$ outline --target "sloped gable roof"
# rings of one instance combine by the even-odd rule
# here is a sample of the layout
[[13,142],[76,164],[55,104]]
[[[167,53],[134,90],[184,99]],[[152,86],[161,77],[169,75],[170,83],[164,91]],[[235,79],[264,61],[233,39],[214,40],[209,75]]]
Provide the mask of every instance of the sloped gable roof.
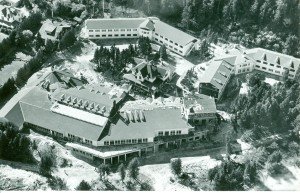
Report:
[[220,90],[224,87],[225,87],[225,84],[230,77],[231,73],[231,72],[234,68],[234,67],[225,61],[221,60],[211,60],[203,75],[200,80],[200,83],[210,83]]
[[123,28],[125,29],[130,28],[130,29],[134,28],[138,28],[141,23],[145,21],[145,18],[112,18],[108,19],[87,19],[85,22],[87,29],[119,29]]
[[180,45],[184,46],[188,44],[197,40],[198,39],[174,27],[163,22],[159,20],[153,20],[154,22],[155,32],[171,40]]
[[294,68],[298,68],[300,64],[300,59],[296,58],[292,56],[280,53],[265,49],[261,48],[253,48],[255,49],[250,49],[246,51],[246,55],[248,55],[254,59],[257,60],[267,60],[265,61],[275,65],[279,65],[283,67],[290,68],[292,63],[294,66]]

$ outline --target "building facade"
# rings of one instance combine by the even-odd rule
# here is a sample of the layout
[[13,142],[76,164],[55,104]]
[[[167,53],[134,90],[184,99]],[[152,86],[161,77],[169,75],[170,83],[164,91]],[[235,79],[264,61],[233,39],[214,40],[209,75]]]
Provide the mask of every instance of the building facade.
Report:
[[46,19],[48,20],[44,21],[39,31],[41,38],[45,40],[45,44],[46,44],[48,40],[55,41],[59,41],[64,34],[71,28],[71,25],[65,22],[53,21],[49,20],[51,19]]
[[172,66],[163,64],[164,63],[158,64],[153,64],[152,62],[148,62],[143,60],[141,62],[131,69],[131,73],[123,75],[123,78],[139,88],[140,88],[151,94],[154,94],[159,91],[160,88],[163,83],[171,80],[174,74],[174,69]]
[[153,41],[161,45],[165,45],[170,50],[180,55],[184,56],[189,54],[191,50],[196,49],[199,42],[198,39],[184,32],[165,23],[154,17],[150,17],[148,18],[125,18],[103,19],[89,19],[85,21],[85,25],[86,37],[90,39],[105,39],[128,38],[137,38],[141,36],[147,37]]
[[215,100],[214,98],[206,95],[200,94],[199,94],[195,96],[187,96],[183,97],[182,101],[183,103],[182,109],[182,113],[188,122],[194,125],[205,125],[209,122],[218,118],[217,117],[216,115],[217,111],[216,107]]
[[218,100],[221,98],[225,88],[231,76],[234,72],[235,67],[234,64],[236,57],[234,56],[230,56],[228,57],[220,58],[216,58],[209,61],[208,65],[200,79],[199,86],[199,93],[204,95],[211,96]]
[[297,72],[299,68],[300,63],[300,59],[287,55],[272,51],[260,48],[250,49],[245,51],[239,56],[235,63],[235,74],[238,74],[250,72],[254,70],[260,71],[281,77],[282,77],[286,74],[289,79],[294,79]]

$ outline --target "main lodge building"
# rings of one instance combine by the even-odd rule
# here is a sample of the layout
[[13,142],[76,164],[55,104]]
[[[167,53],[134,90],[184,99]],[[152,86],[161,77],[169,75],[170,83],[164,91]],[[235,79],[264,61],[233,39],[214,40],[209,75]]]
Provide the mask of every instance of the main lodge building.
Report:
[[[215,119],[216,110],[214,100],[210,98],[212,103],[207,103],[200,100],[196,103],[176,97],[139,100],[130,100],[127,89],[118,87],[113,88],[99,85],[83,85],[69,88],[62,87],[49,92],[41,86],[36,86],[21,94],[17,100],[13,99],[14,103],[9,102],[4,109],[0,114],[15,124],[20,128],[26,127],[32,129],[37,132],[63,140],[68,141],[66,145],[72,152],[90,160],[97,160],[105,163],[108,159],[112,163],[118,160],[127,158],[131,155],[138,156],[147,151],[155,152],[160,147],[175,143],[180,143],[184,141],[200,139],[208,133],[206,131],[194,133],[194,128],[190,124],[194,118],[187,114],[191,112],[208,121]],[[193,105],[195,105],[194,111],[190,111]],[[206,96],[206,100],[210,97]]]

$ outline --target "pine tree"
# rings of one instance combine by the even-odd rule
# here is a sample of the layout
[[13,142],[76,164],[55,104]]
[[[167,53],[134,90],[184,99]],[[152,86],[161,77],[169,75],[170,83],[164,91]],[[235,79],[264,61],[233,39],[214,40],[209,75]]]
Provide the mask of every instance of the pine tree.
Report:
[[176,159],[171,160],[170,167],[171,165],[171,170],[173,173],[174,174],[178,176],[181,174],[182,170],[182,163],[181,159],[178,158]]
[[89,183],[83,180],[82,180],[78,186],[77,186],[76,190],[85,191],[91,190],[91,187]]
[[232,153],[232,148],[230,142],[227,142],[226,145],[226,150],[227,156],[231,155]]
[[106,164],[101,164],[100,166],[99,164],[98,170],[100,178],[101,181],[103,178],[104,177],[107,175],[109,175],[109,174],[111,170],[110,171],[110,166]]
[[124,165],[125,164],[121,163],[118,168],[118,170],[120,177],[122,181],[123,182],[125,178],[126,174],[126,170]]
[[165,45],[162,45],[159,50],[160,58],[164,60],[167,60],[168,58],[166,47]]
[[192,18],[192,2],[193,1],[189,0],[188,1],[185,6],[182,13],[182,18],[181,23],[183,26],[184,27],[188,29],[190,28],[190,26]]
[[60,41],[60,47],[61,49],[65,49],[71,46],[76,42],[76,38],[75,29],[73,28],[71,29],[63,35]]
[[128,173],[131,178],[136,179],[137,179],[137,178],[139,174],[139,162],[137,158],[133,158],[129,163],[127,169],[128,169]]

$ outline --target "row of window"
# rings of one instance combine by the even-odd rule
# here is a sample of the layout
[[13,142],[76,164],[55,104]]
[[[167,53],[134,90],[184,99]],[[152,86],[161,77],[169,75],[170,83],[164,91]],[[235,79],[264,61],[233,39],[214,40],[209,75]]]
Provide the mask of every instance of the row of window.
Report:
[[[174,43],[173,41],[168,39],[169,38],[163,37],[164,36],[157,34],[159,33],[155,33],[156,36],[159,37],[163,40],[168,41],[173,44],[176,44],[174,45],[181,47],[179,48],[183,48],[183,46],[179,45],[177,44],[179,43]],[[156,37],[156,39],[157,39],[157,38]]]
[[55,131],[52,131],[52,134],[59,137],[63,137],[63,134]]
[[248,68],[247,68],[240,70],[239,68],[238,73],[249,72],[251,70]]
[[127,31],[139,31],[136,29],[104,29],[100,30],[89,30],[89,32],[101,32],[99,31],[104,32],[109,32],[116,31],[114,32],[124,31],[122,32]]
[[74,149],[72,150],[75,152],[80,153],[88,156],[90,157],[94,156],[91,154],[80,150]]
[[[270,63],[268,64],[271,66],[275,66],[274,64]],[[268,63],[263,61],[262,63],[267,65]],[[279,65],[276,66],[277,68],[281,68],[281,66]],[[255,60],[260,63],[262,62],[259,60]]]
[[[177,49],[176,46],[174,49],[173,46],[169,45],[167,45],[168,47],[176,51],[176,52],[183,53],[182,51]],[[155,41],[162,43],[160,44],[164,44],[163,41],[157,39],[157,38],[153,38],[155,39]]]
[[[36,129],[41,131],[42,132],[47,133],[51,133],[51,130],[40,127],[35,126]],[[31,126],[32,126],[32,125],[31,124]]]
[[[105,34],[101,35],[102,36],[98,35],[89,35],[89,37],[119,37],[119,34],[113,34],[115,35],[109,34],[107,35]],[[129,37],[133,36],[136,37],[139,35],[137,34],[120,34],[121,37],[125,37],[125,36]]]
[[176,135],[180,135],[181,134],[181,130],[175,130],[177,131],[173,130],[171,131],[158,131],[158,136],[163,136]]
[[[262,68],[263,70],[267,70],[267,68],[265,67],[261,67],[258,65],[254,66],[257,68]],[[280,74],[280,71],[275,70],[275,71],[275,73]],[[273,72],[274,70],[272,69],[268,69],[268,71]]]
[[149,142],[148,141],[148,139],[146,138],[141,138],[137,139],[130,139],[118,140],[104,141],[104,145],[108,146],[109,145],[114,145],[129,144],[145,143]]
[[212,117],[216,115],[213,113],[197,113],[195,114],[190,114],[190,118],[199,118],[208,117]]
[[244,66],[243,67],[252,65],[249,63],[248,64],[246,63],[242,65],[240,65],[240,67]]
[[92,141],[90,140],[85,139],[85,143],[92,145]]
[[142,31],[143,34],[149,34],[149,32]]

